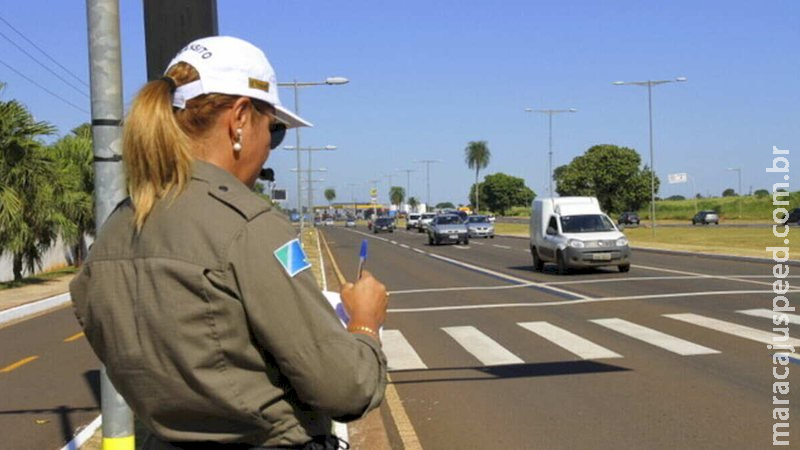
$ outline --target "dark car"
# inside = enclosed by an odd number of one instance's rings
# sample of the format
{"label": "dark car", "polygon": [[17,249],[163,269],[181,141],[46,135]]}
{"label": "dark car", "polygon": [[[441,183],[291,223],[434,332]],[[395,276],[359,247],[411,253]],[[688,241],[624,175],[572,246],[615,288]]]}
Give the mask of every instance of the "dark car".
{"label": "dark car", "polygon": [[469,233],[466,224],[461,220],[460,216],[453,214],[445,214],[434,217],[427,228],[429,245],[438,245],[445,242],[462,243],[466,246],[469,242]]}
{"label": "dark car", "polygon": [[800,225],[800,208],[795,208],[790,210],[786,219],[785,219],[783,223],[786,224],[796,224]]}
{"label": "dark car", "polygon": [[715,211],[709,210],[698,212],[692,219],[692,225],[700,224],[707,225],[713,223],[719,226],[719,215]]}
{"label": "dark car", "polygon": [[633,212],[623,212],[618,218],[618,225],[634,225],[638,226],[640,223],[640,219],[637,213]]}
{"label": "dark car", "polygon": [[378,233],[382,231],[393,232],[395,228],[395,223],[392,218],[384,217],[378,217],[372,225],[372,230],[374,233]]}

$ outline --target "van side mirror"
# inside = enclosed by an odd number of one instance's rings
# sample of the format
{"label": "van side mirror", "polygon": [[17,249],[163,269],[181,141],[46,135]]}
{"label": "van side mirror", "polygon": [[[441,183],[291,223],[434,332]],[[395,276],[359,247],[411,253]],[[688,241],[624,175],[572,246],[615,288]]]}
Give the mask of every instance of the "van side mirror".
{"label": "van side mirror", "polygon": [[625,228],[625,224],[618,224],[617,226],[620,231],[624,230]]}
{"label": "van side mirror", "polygon": [[546,231],[546,234],[549,235],[557,235],[557,231],[556,229],[552,227],[548,227]]}

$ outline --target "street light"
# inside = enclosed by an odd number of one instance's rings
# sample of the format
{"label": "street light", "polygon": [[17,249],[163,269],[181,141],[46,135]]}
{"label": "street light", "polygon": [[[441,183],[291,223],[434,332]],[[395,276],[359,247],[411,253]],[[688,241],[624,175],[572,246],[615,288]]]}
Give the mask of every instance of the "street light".
{"label": "street light", "polygon": [[554,114],[565,113],[574,113],[578,110],[574,108],[564,109],[540,109],[534,110],[531,108],[525,108],[525,112],[536,112],[543,113],[548,115],[549,131],[549,150],[548,154],[549,160],[549,193],[551,198],[555,196],[553,184],[554,183],[553,166],[552,134],[552,118]]}
{"label": "street light", "polygon": [[[410,198],[410,173],[415,172],[415,170],[411,169],[400,169],[397,171],[404,172],[405,172],[407,176],[407,183],[405,196],[406,198],[406,203],[408,203],[408,199]],[[411,211],[406,211],[409,212]]]}
{"label": "street light", "polygon": [[[349,80],[343,77],[329,77],[321,82],[300,82],[296,80],[289,82],[279,82],[277,87],[292,87],[294,91],[294,113],[299,116],[299,88],[306,87],[324,85],[340,85],[347,84]],[[300,172],[298,172],[297,181],[297,207],[298,211],[301,215],[301,231],[303,227],[303,220],[301,197],[300,193],[301,189]],[[296,164],[298,169],[301,169],[300,146],[300,127],[295,127],[296,141],[295,149],[298,149],[296,153]]]}
{"label": "street light", "polygon": [[655,235],[655,176],[653,144],[652,108],[652,87],[658,85],[676,82],[683,82],[687,81],[687,77],[678,77],[672,80],[654,80],[627,82],[621,81],[616,81],[611,84],[616,85],[624,85],[647,86],[648,92],[649,131],[650,168],[651,172],[651,225],[653,237]]}
{"label": "street light", "polygon": [[742,173],[742,169],[740,168],[727,168],[728,171],[736,171],[738,174],[738,184],[739,206],[739,219],[743,218],[742,217],[742,179],[741,177]]}
{"label": "street light", "polygon": [[[309,174],[308,179],[310,179],[310,173],[312,170],[312,153],[315,151],[332,151],[338,148],[334,145],[327,145],[323,147],[306,147],[288,146],[284,146],[284,150],[295,150],[299,156],[300,151],[308,151],[308,170]],[[308,201],[308,208],[313,211],[313,189],[309,181],[307,189]],[[301,170],[298,164],[298,187],[300,187],[300,174]],[[298,190],[298,198],[300,195],[300,190]],[[301,230],[302,228],[302,220],[301,222]]]}
{"label": "street light", "polygon": [[429,208],[431,208],[430,201],[430,171],[429,173],[430,168],[430,164],[435,163],[441,163],[441,160],[416,160],[413,162],[427,165],[426,166],[426,192],[427,196],[426,203],[426,211],[429,211]]}

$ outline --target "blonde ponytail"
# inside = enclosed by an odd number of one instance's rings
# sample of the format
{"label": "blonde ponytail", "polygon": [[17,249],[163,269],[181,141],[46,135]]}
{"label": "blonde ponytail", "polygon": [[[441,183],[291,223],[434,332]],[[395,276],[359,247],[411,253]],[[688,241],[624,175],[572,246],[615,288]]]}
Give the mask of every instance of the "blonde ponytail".
{"label": "blonde ponytail", "polygon": [[[202,137],[210,128],[221,110],[233,104],[237,97],[219,94],[208,94],[190,100],[184,109],[173,109],[172,103],[173,85],[170,81],[161,79],[149,82],[140,90],[133,102],[125,121],[123,132],[123,161],[127,179],[128,192],[134,206],[134,218],[136,229],[140,231],[156,202],[170,193],[176,196],[182,192],[191,177],[192,153],[192,143],[195,138]],[[170,68],[167,75],[179,86],[198,79],[198,73],[191,65],[181,62]]]}

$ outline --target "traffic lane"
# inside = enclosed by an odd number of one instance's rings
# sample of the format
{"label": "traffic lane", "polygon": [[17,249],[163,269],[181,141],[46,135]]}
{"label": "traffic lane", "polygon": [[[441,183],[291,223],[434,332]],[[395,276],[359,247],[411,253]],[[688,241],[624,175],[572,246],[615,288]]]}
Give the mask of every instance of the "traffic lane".
{"label": "traffic lane", "polygon": [[542,289],[535,286],[520,287],[519,282],[494,276],[447,262],[435,259],[398,246],[369,235],[365,236],[348,230],[329,228],[323,231],[340,269],[345,274],[356,274],[358,266],[357,255],[361,240],[367,238],[370,243],[368,261],[366,267],[392,291],[391,307],[415,308],[421,307],[461,305],[477,305],[507,299],[490,294],[496,290],[507,291],[516,291],[513,297],[516,302],[545,301],[558,301],[571,298],[554,289]]}
{"label": "traffic lane", "polygon": [[[401,329],[431,370],[392,372],[392,378],[425,448],[499,448],[546,448],[741,448],[743,441],[748,449],[760,442],[771,442],[771,360],[763,345],[689,327],[661,315],[685,311],[682,305],[627,302],[619,303],[494,309],[490,310],[393,314],[393,326]],[[683,357],[613,333],[587,320],[617,316],[721,350],[721,354]],[[515,324],[526,321],[548,321],[616,351],[623,358],[584,361],[550,343],[531,337],[531,333]],[[451,340],[440,327],[475,325],[525,362],[493,368],[484,367]],[[795,370],[789,380],[800,380]]]}
{"label": "traffic lane", "polygon": [[[682,270],[655,267],[655,262],[643,265],[639,262],[650,255],[634,252],[632,257],[633,269],[628,273],[619,273],[615,267],[580,270],[573,270],[568,276],[557,275],[554,265],[548,263],[542,273],[532,272],[529,253],[520,247],[520,239],[508,239],[499,245],[476,246],[471,243],[468,249],[462,246],[420,246],[427,252],[446,256],[473,264],[482,265],[496,271],[510,274],[514,276],[571,291],[578,295],[590,297],[611,297],[696,294],[701,295],[717,295],[724,292],[754,293],[772,290],[772,278],[755,278],[752,274],[772,268],[769,264],[743,261],[731,261],[680,255],[669,255],[670,263]],[[708,274],[709,262],[723,262],[732,275],[721,273]],[[740,274],[751,274],[750,278]]]}
{"label": "traffic lane", "polygon": [[99,362],[84,338],[78,335],[81,331],[70,307],[56,310],[0,329],[0,353],[3,357],[3,367],[7,367],[5,355],[14,354],[13,358],[35,356],[39,358],[7,372],[0,373],[0,391],[4,393],[0,399],[0,433],[7,448],[59,448],[72,439],[77,430],[87,425],[100,414],[99,385]]}

